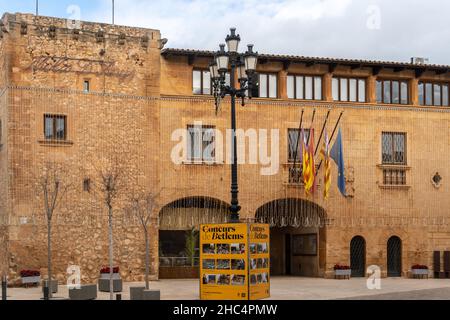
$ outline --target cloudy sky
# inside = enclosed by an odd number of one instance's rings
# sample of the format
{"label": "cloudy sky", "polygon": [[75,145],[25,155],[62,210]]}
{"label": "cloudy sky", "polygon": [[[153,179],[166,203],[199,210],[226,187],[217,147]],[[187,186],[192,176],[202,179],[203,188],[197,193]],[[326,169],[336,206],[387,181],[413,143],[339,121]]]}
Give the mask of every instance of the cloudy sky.
{"label": "cloudy sky", "polygon": [[[342,58],[354,58],[401,61],[409,61],[412,56],[429,58],[431,63],[450,65],[450,25],[448,15],[450,11],[450,1],[441,0],[245,0],[116,0],[116,23],[120,24],[153,28],[161,30],[163,37],[168,38],[169,42],[166,47],[216,50],[219,43],[223,42],[229,27],[235,26],[243,39],[244,44],[253,43],[258,52]],[[40,14],[69,18],[79,17],[83,20],[105,22],[111,22],[111,0],[40,0]],[[35,0],[0,0],[0,12],[35,12]]]}

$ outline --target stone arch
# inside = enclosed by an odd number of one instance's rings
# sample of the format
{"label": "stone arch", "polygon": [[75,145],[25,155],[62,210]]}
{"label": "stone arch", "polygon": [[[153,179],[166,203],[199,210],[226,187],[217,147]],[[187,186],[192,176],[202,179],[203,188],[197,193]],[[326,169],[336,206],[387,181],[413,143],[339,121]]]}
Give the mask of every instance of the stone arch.
{"label": "stone arch", "polygon": [[269,202],[261,206],[256,210],[255,217],[255,222],[269,224],[271,228],[271,273],[277,275],[288,275],[314,277],[319,277],[324,276],[326,265],[326,223],[327,215],[325,210],[317,204],[309,200],[298,198],[281,198]]}
{"label": "stone arch", "polygon": [[177,199],[162,207],[159,213],[159,226],[160,230],[188,230],[193,228],[197,228],[200,224],[213,223],[226,223],[228,220],[229,204],[219,199],[205,196],[194,196]]}

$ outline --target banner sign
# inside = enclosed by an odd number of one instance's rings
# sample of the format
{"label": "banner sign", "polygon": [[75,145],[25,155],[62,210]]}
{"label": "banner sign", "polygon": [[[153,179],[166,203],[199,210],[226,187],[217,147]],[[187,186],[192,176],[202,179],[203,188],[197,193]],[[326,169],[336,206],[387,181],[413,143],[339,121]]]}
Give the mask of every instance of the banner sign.
{"label": "banner sign", "polygon": [[269,263],[269,226],[252,224],[211,224],[200,226],[200,300],[253,300],[266,298],[270,296],[269,275],[270,268]]}

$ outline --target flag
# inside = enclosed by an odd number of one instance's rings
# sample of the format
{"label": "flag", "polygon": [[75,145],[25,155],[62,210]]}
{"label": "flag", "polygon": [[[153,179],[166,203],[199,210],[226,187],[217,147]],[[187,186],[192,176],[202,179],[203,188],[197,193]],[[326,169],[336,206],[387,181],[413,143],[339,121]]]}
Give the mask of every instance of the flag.
{"label": "flag", "polygon": [[312,128],[310,131],[309,145],[308,149],[309,157],[309,166],[311,171],[310,182],[309,180],[310,189],[311,193],[314,193],[316,189],[315,179],[316,177],[315,153],[315,151],[314,131]]}
{"label": "flag", "polygon": [[343,152],[343,148],[342,133],[340,128],[339,131],[338,136],[335,143],[332,148],[331,153],[331,158],[334,160],[338,167],[338,177],[337,181],[338,183],[338,187],[341,193],[344,197],[346,196],[345,179],[345,169]]}
{"label": "flag", "polygon": [[329,143],[329,138],[327,132],[325,128],[325,133],[323,147],[321,151],[322,160],[324,164],[324,194],[323,192],[324,199],[328,199],[329,195],[329,191],[331,186],[331,169]]}
{"label": "flag", "polygon": [[[314,159],[314,140],[310,141],[309,146],[306,140],[306,136],[302,129],[303,143],[302,141],[303,159],[302,163],[303,175],[303,179],[305,191],[306,195],[308,195],[312,192],[314,192],[315,168]],[[309,132],[312,138],[312,131]]]}

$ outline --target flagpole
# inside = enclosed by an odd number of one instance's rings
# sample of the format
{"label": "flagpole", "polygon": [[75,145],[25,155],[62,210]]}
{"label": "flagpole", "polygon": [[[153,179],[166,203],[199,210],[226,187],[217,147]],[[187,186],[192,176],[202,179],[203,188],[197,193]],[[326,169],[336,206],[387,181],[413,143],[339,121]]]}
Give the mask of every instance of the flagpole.
{"label": "flagpole", "polygon": [[116,1],[112,0],[112,23],[114,26],[115,22],[115,2]]}
{"label": "flagpole", "polygon": [[297,162],[298,150],[300,139],[300,135],[302,126],[304,111],[304,109],[302,109],[300,122],[299,126],[298,137],[296,145],[296,147],[294,155],[294,162],[293,167],[295,170],[296,162]]}
{"label": "flagpole", "polygon": [[[344,113],[344,111],[342,111],[335,126],[332,134],[330,139],[329,140],[330,145],[331,143],[331,142],[335,134],[340,122],[342,117]],[[316,177],[321,167],[323,160],[320,161],[322,162],[320,162],[317,170],[316,175]]]}
{"label": "flagpole", "polygon": [[311,124],[308,137],[308,145],[309,145],[311,138],[311,134],[313,126],[313,125],[315,118],[316,113],[316,109],[315,108],[313,112]]}
{"label": "flagpole", "polygon": [[36,0],[36,16],[40,15],[39,14],[39,0]]}
{"label": "flagpole", "polygon": [[332,109],[328,109],[328,112],[322,129],[319,139],[318,139],[314,155],[315,156],[317,155],[317,151],[319,148],[320,142],[323,136],[325,129],[326,126],[328,121],[331,110]]}

